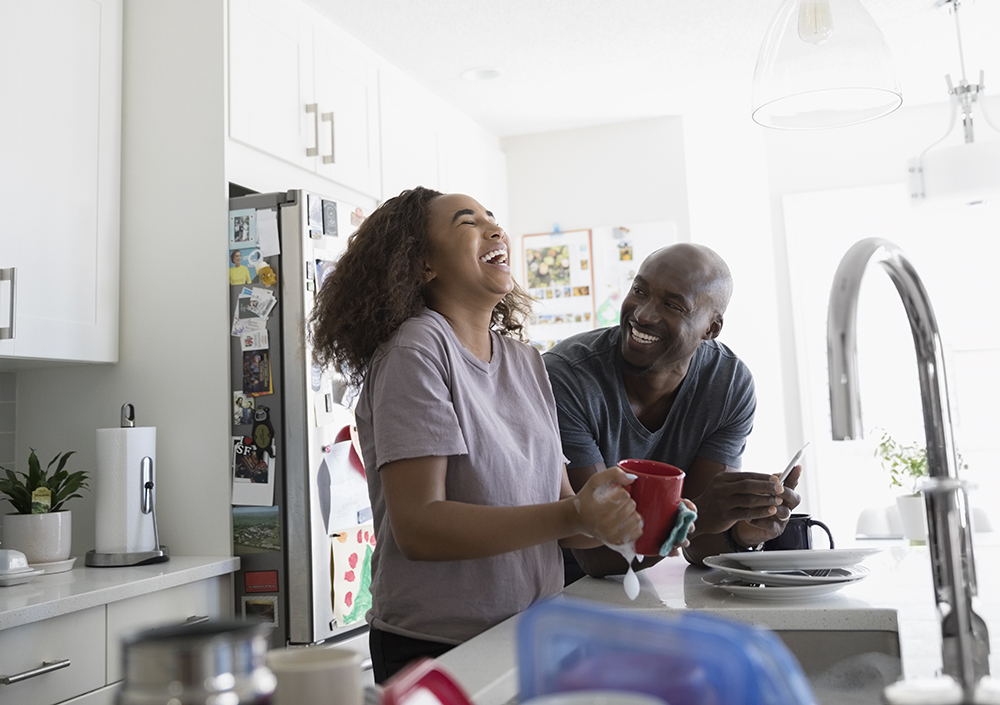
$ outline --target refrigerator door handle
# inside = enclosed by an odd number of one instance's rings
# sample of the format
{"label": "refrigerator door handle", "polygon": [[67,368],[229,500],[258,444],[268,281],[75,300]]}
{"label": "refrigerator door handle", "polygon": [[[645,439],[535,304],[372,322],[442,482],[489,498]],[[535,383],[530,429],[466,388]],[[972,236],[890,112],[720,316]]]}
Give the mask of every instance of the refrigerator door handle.
{"label": "refrigerator door handle", "polygon": [[0,281],[10,281],[9,316],[9,326],[0,327],[0,340],[9,339],[13,339],[15,335],[16,303],[16,267],[0,269]]}
{"label": "refrigerator door handle", "polygon": [[320,139],[319,134],[319,117],[318,104],[314,103],[310,103],[305,106],[306,114],[313,114],[315,142],[313,146],[307,148],[306,152],[308,157],[314,157],[319,155],[319,143]]}
{"label": "refrigerator door handle", "polygon": [[334,112],[326,112],[328,113],[323,113],[321,117],[324,122],[330,122],[330,127],[331,147],[329,155],[324,155],[322,160],[324,164],[328,164],[335,163],[335,141],[336,143],[335,131]]}

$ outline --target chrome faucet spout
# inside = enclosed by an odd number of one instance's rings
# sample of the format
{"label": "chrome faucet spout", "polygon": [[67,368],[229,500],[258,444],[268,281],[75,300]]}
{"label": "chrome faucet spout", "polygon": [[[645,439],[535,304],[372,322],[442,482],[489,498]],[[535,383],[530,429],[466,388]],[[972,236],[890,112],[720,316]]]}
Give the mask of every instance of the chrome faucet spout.
{"label": "chrome faucet spout", "polygon": [[936,599],[942,622],[942,655],[945,672],[959,680],[970,703],[977,680],[988,673],[989,642],[985,623],[972,610],[972,598],[977,591],[969,512],[963,483],[958,479],[958,463],[953,436],[942,345],[931,302],[920,278],[901,248],[882,238],[866,238],[851,246],[838,267],[831,291],[828,314],[828,357],[833,439],[863,438],[858,372],[856,328],[858,294],[863,276],[870,262],[877,262],[888,274],[902,300],[909,322],[916,351],[930,479],[924,489],[930,555]]}

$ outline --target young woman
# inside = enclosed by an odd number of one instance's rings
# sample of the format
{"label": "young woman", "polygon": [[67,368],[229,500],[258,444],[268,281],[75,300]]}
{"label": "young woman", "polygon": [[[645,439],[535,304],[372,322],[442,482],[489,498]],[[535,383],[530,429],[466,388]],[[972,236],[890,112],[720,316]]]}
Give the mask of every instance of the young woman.
{"label": "young woman", "polygon": [[563,588],[561,546],[586,547],[631,542],[641,534],[641,521],[625,489],[632,479],[617,467],[598,473],[575,495],[563,464],[554,399],[539,352],[516,339],[531,301],[513,282],[509,265],[509,239],[490,212],[472,198],[417,187],[385,202],[364,221],[322,287],[309,324],[317,363],[338,367],[360,391],[356,414],[378,542],[372,561],[372,607],[367,616],[376,681],[380,683],[418,656],[436,656]]}

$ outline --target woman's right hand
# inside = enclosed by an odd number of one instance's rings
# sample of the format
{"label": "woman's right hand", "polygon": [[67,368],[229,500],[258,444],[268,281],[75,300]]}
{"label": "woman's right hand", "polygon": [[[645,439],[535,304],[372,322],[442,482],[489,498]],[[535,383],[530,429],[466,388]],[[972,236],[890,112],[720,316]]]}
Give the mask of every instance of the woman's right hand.
{"label": "woman's right hand", "polygon": [[620,545],[635,541],[642,533],[642,520],[637,512],[635,503],[624,487],[632,483],[635,479],[616,466],[595,474],[590,477],[574,498],[574,505],[577,511],[581,532],[610,545]]}

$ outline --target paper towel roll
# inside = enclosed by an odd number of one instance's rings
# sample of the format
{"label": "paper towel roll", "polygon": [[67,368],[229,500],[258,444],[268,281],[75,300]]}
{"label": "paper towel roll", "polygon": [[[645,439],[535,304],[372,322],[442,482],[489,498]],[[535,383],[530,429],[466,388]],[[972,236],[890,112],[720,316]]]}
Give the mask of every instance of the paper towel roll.
{"label": "paper towel roll", "polygon": [[156,427],[97,428],[97,464],[95,476],[96,516],[96,553],[129,553],[156,550],[152,513],[142,513],[143,488],[141,466],[143,458],[148,457],[153,461],[154,502],[155,504]]}

